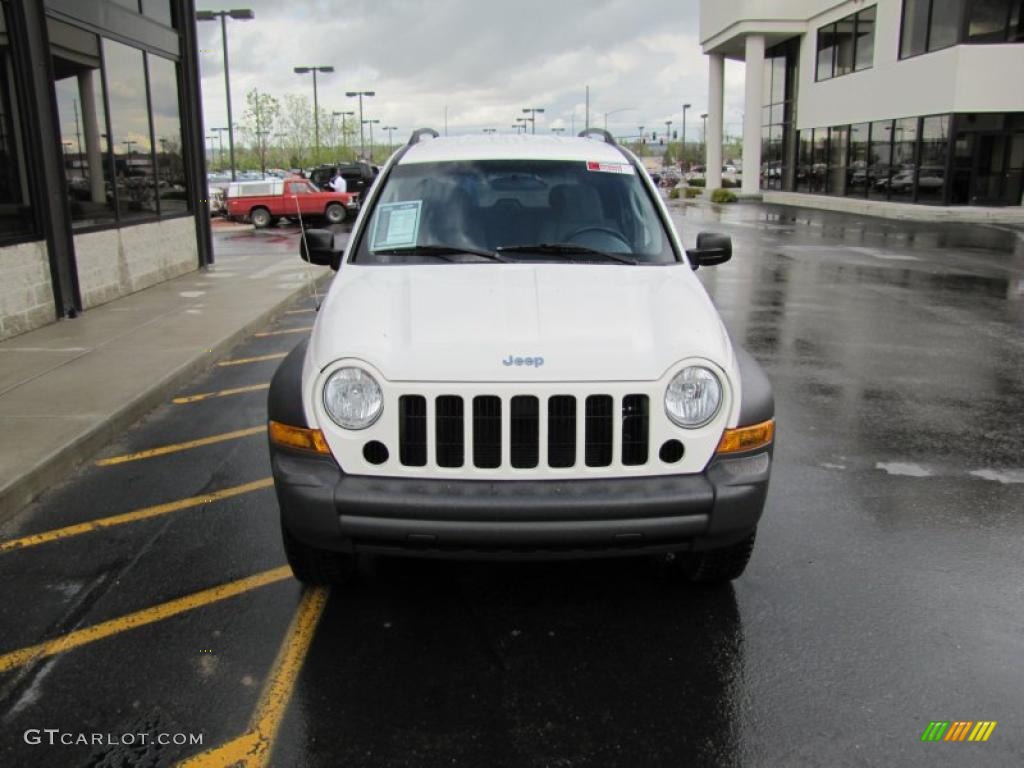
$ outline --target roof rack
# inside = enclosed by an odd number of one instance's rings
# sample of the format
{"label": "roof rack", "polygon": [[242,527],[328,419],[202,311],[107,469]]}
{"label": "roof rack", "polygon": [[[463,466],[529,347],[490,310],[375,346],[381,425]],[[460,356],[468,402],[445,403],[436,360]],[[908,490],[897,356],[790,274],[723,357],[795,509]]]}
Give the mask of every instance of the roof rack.
{"label": "roof rack", "polygon": [[611,133],[604,129],[593,127],[591,127],[579,132],[578,137],[585,138],[592,134],[597,134],[601,136],[605,142],[614,145],[618,145]]}
{"label": "roof rack", "polygon": [[420,139],[424,136],[429,136],[432,138],[438,138],[439,136],[437,131],[429,127],[425,127],[415,130],[412,134],[407,144],[409,146],[419,143]]}

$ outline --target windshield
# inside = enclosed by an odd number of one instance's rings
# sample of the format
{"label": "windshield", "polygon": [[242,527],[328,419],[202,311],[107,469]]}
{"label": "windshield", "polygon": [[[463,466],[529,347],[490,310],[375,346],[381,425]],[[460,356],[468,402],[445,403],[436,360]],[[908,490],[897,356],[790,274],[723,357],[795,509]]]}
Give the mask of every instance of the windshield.
{"label": "windshield", "polygon": [[649,193],[633,167],[623,158],[622,164],[575,161],[490,160],[400,164],[391,171],[353,260],[365,264],[480,261],[483,253],[501,253],[502,261],[539,261],[662,264],[677,262],[668,236]]}

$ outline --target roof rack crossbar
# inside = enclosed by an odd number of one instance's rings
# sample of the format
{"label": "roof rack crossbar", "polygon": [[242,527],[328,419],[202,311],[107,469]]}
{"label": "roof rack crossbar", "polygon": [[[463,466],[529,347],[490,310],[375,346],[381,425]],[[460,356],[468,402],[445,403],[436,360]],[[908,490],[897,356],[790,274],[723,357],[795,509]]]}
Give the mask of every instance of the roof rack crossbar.
{"label": "roof rack crossbar", "polygon": [[593,127],[591,127],[579,132],[578,137],[585,138],[592,134],[600,135],[606,143],[613,145],[618,145],[611,133],[604,129]]}
{"label": "roof rack crossbar", "polygon": [[429,127],[425,127],[416,130],[412,133],[408,142],[407,145],[410,146],[418,143],[423,136],[429,136],[432,138],[438,138],[439,136],[437,131]]}

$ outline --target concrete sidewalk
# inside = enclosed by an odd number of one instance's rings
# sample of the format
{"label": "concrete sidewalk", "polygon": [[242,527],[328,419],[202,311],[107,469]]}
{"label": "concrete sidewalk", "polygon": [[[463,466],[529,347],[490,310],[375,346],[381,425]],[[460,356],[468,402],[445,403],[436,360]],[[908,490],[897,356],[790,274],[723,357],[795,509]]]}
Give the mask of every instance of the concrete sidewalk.
{"label": "concrete sidewalk", "polygon": [[193,272],[91,310],[74,320],[65,320],[0,343],[0,520],[7,518],[115,436],[300,295],[310,291],[310,275],[321,284],[330,272],[326,268],[305,266],[294,254],[240,254],[218,256],[218,263],[207,270]]}

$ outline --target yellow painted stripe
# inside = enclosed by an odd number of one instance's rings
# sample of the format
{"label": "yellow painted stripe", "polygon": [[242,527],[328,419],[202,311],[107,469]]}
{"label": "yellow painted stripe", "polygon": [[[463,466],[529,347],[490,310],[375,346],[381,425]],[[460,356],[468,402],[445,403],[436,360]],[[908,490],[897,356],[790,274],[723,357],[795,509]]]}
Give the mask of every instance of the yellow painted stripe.
{"label": "yellow painted stripe", "polygon": [[304,308],[302,309],[287,310],[284,314],[292,314],[310,313],[318,311],[314,308]]}
{"label": "yellow painted stripe", "polygon": [[69,651],[128,630],[140,627],[241,594],[248,591],[290,578],[292,573],[289,567],[283,566],[163,603],[73,632],[45,642],[0,655],[0,674],[33,661]]}
{"label": "yellow painted stripe", "polygon": [[134,453],[99,460],[95,461],[95,466],[108,466],[155,457],[240,438],[265,433],[267,428],[262,425],[258,426],[210,436],[190,441],[162,446]]}
{"label": "yellow painted stripe", "polygon": [[983,731],[987,724],[985,721],[978,721],[975,726],[967,740],[970,741],[976,741],[981,731]]}
{"label": "yellow painted stripe", "polygon": [[197,402],[209,399],[222,397],[268,389],[271,384],[267,383],[257,384],[233,388],[207,393],[177,397],[171,401],[175,404],[185,404]]}
{"label": "yellow painted stripe", "polygon": [[223,360],[217,363],[218,366],[223,367],[247,364],[285,358],[288,353],[276,353],[245,358]]}
{"label": "yellow painted stripe", "polygon": [[98,530],[160,516],[273,486],[273,479],[268,477],[256,481],[170,502],[142,508],[129,512],[89,521],[6,541],[0,542],[0,552],[26,548],[87,533]]}
{"label": "yellow painted stripe", "polygon": [[979,739],[981,741],[987,741],[992,733],[998,721],[992,721],[987,724],[987,727],[983,734]]}
{"label": "yellow painted stripe", "polygon": [[269,763],[275,739],[283,719],[301,668],[309,649],[329,595],[328,588],[316,587],[305,592],[276,658],[246,732],[238,738],[188,759],[180,764],[181,768],[211,768],[243,765],[247,768],[262,768]]}
{"label": "yellow painted stripe", "polygon": [[253,335],[258,338],[301,333],[305,333],[312,330],[312,326],[301,327],[282,330],[259,332]]}

